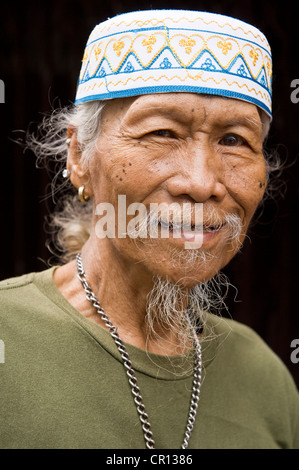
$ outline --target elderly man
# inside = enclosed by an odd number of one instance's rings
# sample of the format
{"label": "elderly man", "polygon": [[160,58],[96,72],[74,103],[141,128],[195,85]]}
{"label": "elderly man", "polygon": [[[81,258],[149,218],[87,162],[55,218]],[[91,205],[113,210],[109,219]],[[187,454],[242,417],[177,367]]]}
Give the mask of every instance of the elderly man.
{"label": "elderly man", "polygon": [[222,319],[211,312],[222,304],[219,286],[224,282],[220,272],[241,247],[251,220],[265,192],[269,168],[263,154],[263,141],[267,134],[271,117],[271,53],[266,38],[259,30],[238,20],[214,14],[189,11],[162,10],[127,13],[97,25],[89,38],[83,59],[75,106],[56,115],[56,128],[51,119],[51,133],[42,143],[34,142],[37,155],[61,154],[67,157],[64,175],[78,191],[78,198],[65,201],[63,213],[53,217],[66,262],[44,272],[6,281],[1,284],[1,338],[5,345],[5,363],[1,365],[0,419],[0,447],[5,448],[244,448],[299,448],[299,408],[298,393],[290,375],[280,361],[252,330],[234,321]]}

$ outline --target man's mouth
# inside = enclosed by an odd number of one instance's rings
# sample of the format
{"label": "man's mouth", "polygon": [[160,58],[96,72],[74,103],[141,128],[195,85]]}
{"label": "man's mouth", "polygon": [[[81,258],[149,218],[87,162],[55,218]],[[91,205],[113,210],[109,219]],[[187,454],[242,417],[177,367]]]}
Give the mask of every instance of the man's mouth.
{"label": "man's mouth", "polygon": [[216,224],[201,224],[203,225],[187,224],[180,223],[169,221],[171,222],[160,220],[159,219],[159,224],[162,229],[162,230],[166,230],[173,233],[191,233],[189,232],[198,233],[205,233],[219,231],[225,224],[226,223]]}

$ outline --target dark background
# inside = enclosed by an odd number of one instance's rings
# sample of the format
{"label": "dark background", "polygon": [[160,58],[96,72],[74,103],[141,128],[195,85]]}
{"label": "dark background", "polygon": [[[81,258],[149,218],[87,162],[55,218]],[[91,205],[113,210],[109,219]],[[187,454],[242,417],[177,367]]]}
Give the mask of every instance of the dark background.
{"label": "dark background", "polygon": [[128,0],[92,0],[10,1],[1,1],[0,22],[1,41],[0,78],[5,82],[5,104],[0,104],[1,126],[0,135],[1,183],[1,248],[0,279],[44,269],[50,256],[45,246],[47,237],[44,226],[45,215],[54,208],[55,204],[50,195],[50,178],[46,170],[36,168],[35,158],[29,151],[25,152],[13,140],[22,136],[15,130],[26,130],[31,122],[38,122],[51,108],[69,104],[74,99],[77,81],[85,44],[92,28],[98,23],[117,14],[138,9],[161,8],[173,8],[211,11],[233,16],[253,24],[265,33],[272,47],[274,66],[273,92],[274,96],[274,119],[268,143],[269,149],[277,149],[285,163],[283,178],[285,190],[283,197],[279,190],[273,199],[265,201],[242,251],[225,270],[234,286],[238,289],[237,301],[234,300],[235,290],[231,289],[228,303],[232,317],[253,327],[277,353],[285,363],[299,386],[299,363],[293,364],[290,359],[292,339],[299,339],[299,319],[297,302],[298,290],[298,227],[296,223],[298,212],[298,189],[299,167],[298,161],[299,105],[291,102],[291,81],[299,78],[299,16],[295,1],[274,2],[265,0],[197,1],[188,0],[151,2]]}

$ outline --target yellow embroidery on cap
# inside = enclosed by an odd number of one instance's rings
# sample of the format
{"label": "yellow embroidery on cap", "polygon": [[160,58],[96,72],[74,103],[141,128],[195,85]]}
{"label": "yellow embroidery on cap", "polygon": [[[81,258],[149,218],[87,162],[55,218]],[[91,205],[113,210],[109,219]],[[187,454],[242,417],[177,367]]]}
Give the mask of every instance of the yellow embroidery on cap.
{"label": "yellow embroidery on cap", "polygon": [[151,53],[152,51],[152,47],[154,43],[155,45],[156,39],[154,35],[152,35],[146,40],[145,38],[142,42],[143,47],[144,46],[148,46],[146,48],[148,53]]}
{"label": "yellow embroidery on cap", "polygon": [[122,48],[124,47],[124,42],[122,41],[118,41],[116,42],[115,42],[113,46],[113,50],[115,51],[117,56],[120,56]]}
{"label": "yellow embroidery on cap", "polygon": [[259,55],[257,51],[258,50],[251,49],[250,53],[249,51],[249,55],[253,60],[253,65],[255,66],[258,59],[259,59]]}
{"label": "yellow embroidery on cap", "polygon": [[201,15],[193,18],[183,17],[185,16],[175,19],[168,16],[159,19],[155,18],[143,20],[140,19],[136,20],[136,18],[130,21],[123,20],[121,21],[116,21],[106,22],[102,25],[98,25],[97,33],[102,33],[107,32],[111,29],[115,27],[119,28],[122,25],[127,28],[130,27],[136,27],[141,28],[149,25],[155,27],[162,23],[166,25],[169,20],[176,24],[186,21],[192,24],[196,23],[199,21],[203,22],[206,25],[216,24],[220,28],[224,29],[228,27],[234,31],[234,32],[238,32],[239,29],[247,36],[250,34],[254,38],[266,43],[266,46],[268,46],[268,42],[266,38],[258,30],[254,32],[250,29],[245,29],[245,25],[238,24],[237,26],[234,26],[230,23],[222,23],[213,18],[210,20],[208,20]]}
{"label": "yellow embroidery on cap", "polygon": [[232,49],[232,44],[226,40],[222,41],[218,41],[217,46],[218,48],[222,49],[222,53],[225,55],[227,55],[228,51]]}
{"label": "yellow embroidery on cap", "polygon": [[88,51],[86,50],[84,53],[83,57],[82,62],[84,65],[85,67],[85,64],[88,60],[89,59],[88,55]]}
{"label": "yellow embroidery on cap", "polygon": [[175,75],[171,77],[164,75],[157,77],[152,76],[146,77],[141,76],[135,77],[129,77],[124,81],[119,79],[116,83],[112,80],[107,82],[103,81],[94,83],[91,85],[87,84],[83,87],[82,92],[88,92],[88,90],[94,90],[94,88],[99,88],[103,86],[108,87],[116,87],[120,84],[126,86],[130,82],[135,82],[139,80],[146,82],[152,80],[156,82],[162,79],[167,79],[165,80],[171,81],[175,79],[179,79],[182,83],[188,79],[191,79],[195,81],[199,79],[204,82],[213,81],[216,85],[220,85],[223,82],[227,83],[229,86],[233,85],[237,85],[241,89],[245,87],[249,92],[254,92],[256,96],[260,96],[270,103],[271,101],[268,94],[257,89],[253,87],[250,88],[247,84],[243,83],[239,83],[235,80],[229,81],[225,78],[221,78],[220,80],[216,80],[214,77],[210,76],[205,79],[203,76],[203,72],[199,72],[193,76],[188,73],[185,77]]}
{"label": "yellow embroidery on cap", "polygon": [[[246,101],[252,101],[256,98],[261,99],[261,105],[271,112],[271,52],[265,37],[251,26],[234,19],[228,22],[222,17],[215,15],[186,13],[183,18],[179,17],[169,18],[168,13],[162,13],[153,18],[148,14],[137,13],[132,16],[117,17],[113,22],[114,26],[124,25],[123,29],[112,30],[110,20],[94,30],[87,46],[94,45],[84,57],[78,90],[78,96],[88,99],[94,96],[90,93],[94,90],[100,99],[101,92],[108,99],[114,93],[119,96],[136,93],[145,88],[145,93],[150,93],[150,87],[163,87],[163,91],[176,90],[198,88],[199,92],[204,88],[210,89],[213,94],[226,92]],[[83,87],[88,82],[92,84],[93,78],[98,81],[92,85],[92,89]],[[111,34],[100,35],[101,30],[110,31]],[[183,70],[188,76],[180,75]],[[253,42],[253,38],[257,38],[259,42]],[[132,30],[127,30],[130,23]],[[129,22],[121,20],[129,18]],[[180,88],[181,83],[185,88]],[[99,38],[102,42],[98,43]]]}
{"label": "yellow embroidery on cap", "polygon": [[101,53],[101,48],[98,46],[97,46],[94,51],[95,57],[97,62],[99,56]]}
{"label": "yellow embroidery on cap", "polygon": [[179,44],[181,47],[185,47],[185,50],[186,54],[190,54],[192,52],[192,48],[196,43],[197,42],[193,39],[188,38],[187,40],[183,39],[182,38],[179,42]]}

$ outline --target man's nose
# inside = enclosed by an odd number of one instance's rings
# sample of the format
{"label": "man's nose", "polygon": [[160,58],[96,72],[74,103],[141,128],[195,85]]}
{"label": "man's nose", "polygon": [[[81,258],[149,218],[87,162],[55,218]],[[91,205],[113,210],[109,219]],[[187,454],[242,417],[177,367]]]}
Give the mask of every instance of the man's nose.
{"label": "man's nose", "polygon": [[184,197],[200,203],[207,202],[210,198],[217,202],[221,202],[224,198],[227,192],[224,180],[225,176],[221,158],[219,154],[208,146],[199,146],[191,151],[190,151],[177,160],[176,165],[176,173],[167,181],[167,188],[170,194],[174,197]]}

